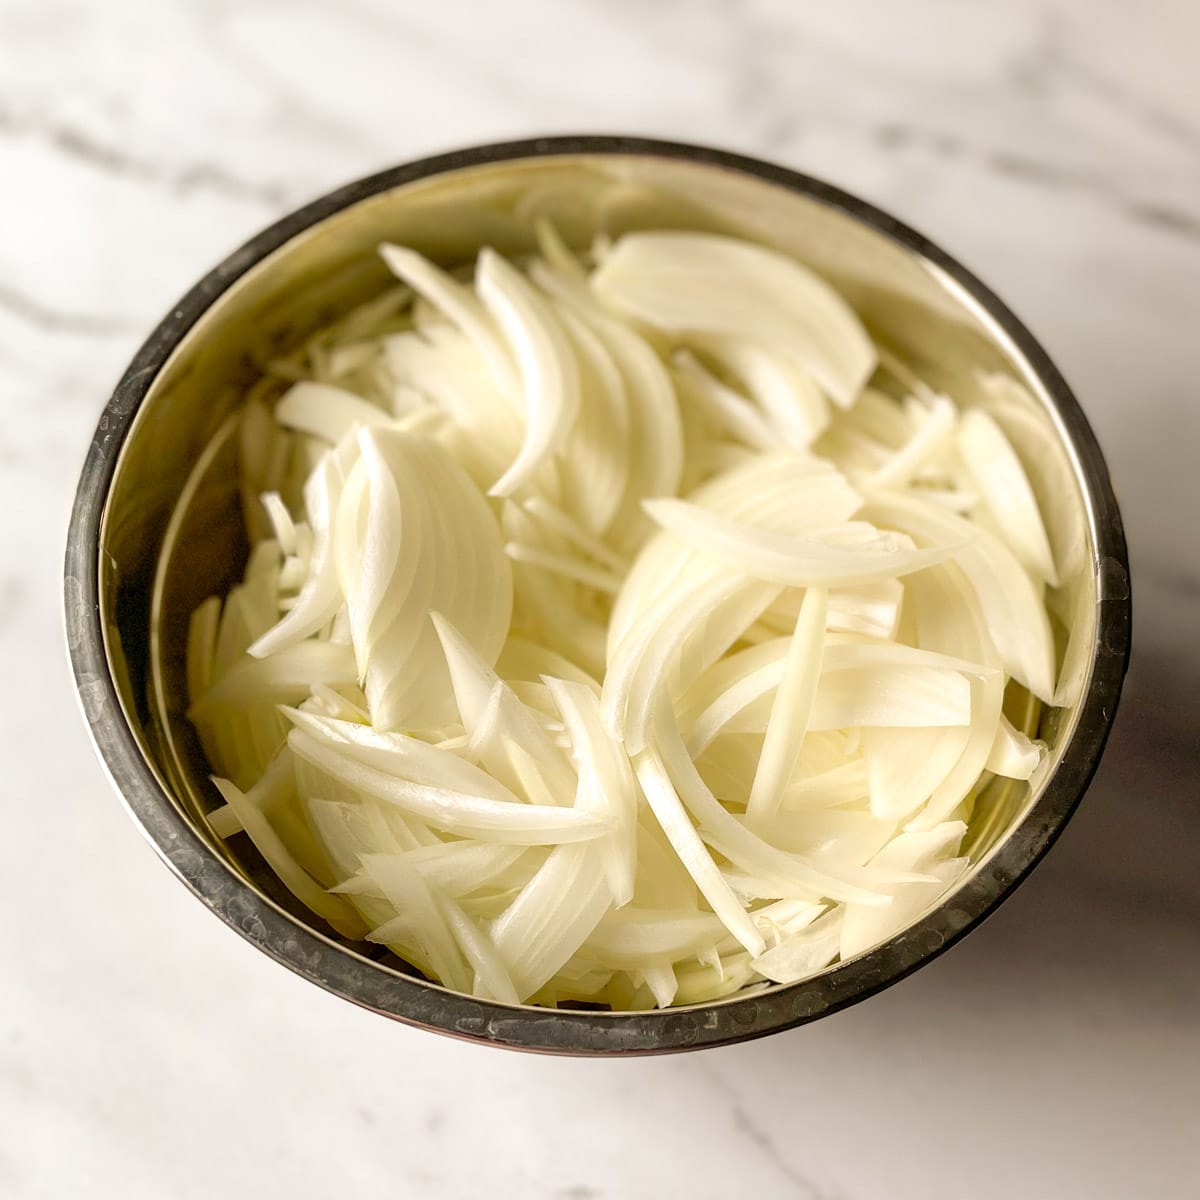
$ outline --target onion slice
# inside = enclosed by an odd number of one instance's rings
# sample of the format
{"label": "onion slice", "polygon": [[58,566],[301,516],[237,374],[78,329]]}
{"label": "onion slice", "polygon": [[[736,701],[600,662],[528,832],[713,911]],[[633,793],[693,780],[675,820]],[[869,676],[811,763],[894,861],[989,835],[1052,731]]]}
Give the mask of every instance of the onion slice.
{"label": "onion slice", "polygon": [[773,817],[778,811],[784,789],[794,770],[812,711],[820,678],[828,599],[826,590],[814,588],[806,592],[783,667],[783,672],[766,730],[762,752],[754,777],[747,805],[747,815],[752,824]]}
{"label": "onion slice", "polygon": [[548,304],[519,272],[498,255],[486,249],[480,253],[475,283],[480,298],[499,326],[518,365],[526,413],[526,430],[518,457],[490,490],[490,495],[509,496],[524,486],[546,457],[563,447],[579,409],[579,386],[578,369],[565,333]]}
{"label": "onion slice", "polygon": [[874,369],[876,358],[872,343],[848,304],[824,281],[791,258],[746,241],[710,234],[667,231],[627,234],[619,239],[590,280],[593,290],[608,305],[668,332],[683,336],[712,334],[741,337],[795,356],[840,407],[849,407]]}

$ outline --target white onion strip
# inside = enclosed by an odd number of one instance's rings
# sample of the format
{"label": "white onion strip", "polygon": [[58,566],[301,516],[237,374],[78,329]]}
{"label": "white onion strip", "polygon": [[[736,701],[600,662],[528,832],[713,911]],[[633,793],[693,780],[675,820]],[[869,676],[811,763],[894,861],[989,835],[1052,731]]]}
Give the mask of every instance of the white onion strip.
{"label": "white onion strip", "polygon": [[784,789],[796,765],[815,699],[822,666],[828,596],[824,589],[812,588],[806,592],[784,664],[782,676],[766,729],[762,752],[754,777],[747,806],[747,816],[753,824],[772,817],[778,811]]}
{"label": "white onion strip", "polygon": [[731,568],[742,571],[756,578],[795,587],[843,587],[910,574],[959,554],[970,534],[961,540],[926,550],[907,549],[896,539],[882,534],[866,547],[844,547],[814,538],[801,538],[757,528],[683,501],[662,498],[643,505],[655,522],[699,550],[714,555]]}
{"label": "white onion strip", "polygon": [[324,745],[298,729],[289,734],[288,744],[297,756],[348,787],[408,811],[446,832],[489,839],[498,843],[530,845],[580,841],[601,836],[610,830],[608,824],[576,809],[508,803],[409,780],[361,763]]}
{"label": "white onion strip", "polygon": [[547,303],[518,271],[495,253],[484,249],[479,258],[476,279],[478,295],[499,326],[518,365],[526,413],[526,432],[518,457],[490,489],[490,495],[509,496],[521,488],[546,457],[563,446],[579,410],[579,383],[577,366],[565,334]]}

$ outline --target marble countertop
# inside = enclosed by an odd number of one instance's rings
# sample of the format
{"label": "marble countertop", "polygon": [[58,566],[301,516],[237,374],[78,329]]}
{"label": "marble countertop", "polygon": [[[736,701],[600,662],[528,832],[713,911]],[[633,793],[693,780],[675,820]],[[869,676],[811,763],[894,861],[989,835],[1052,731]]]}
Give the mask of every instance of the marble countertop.
{"label": "marble countertop", "polygon": [[[847,0],[821,7],[766,1],[389,4],[388,0],[0,0],[0,610],[3,914],[0,919],[0,1195],[13,1199],[381,1196],[590,1200],[688,1195],[860,1200],[1193,1197],[1200,1103],[1200,481],[1196,305],[1200,283],[1200,7],[1173,0],[1012,0],[1004,4]],[[860,193],[928,232],[995,286],[1041,337],[1076,388],[1109,456],[1131,537],[1137,611],[1135,663],[1106,761],[1079,815],[1038,873],[982,930],[908,981],[842,1015],[754,1044],[669,1059],[590,1063],[495,1053],[394,1026],[303,983],[235,937],[168,877],[111,795],[76,714],[60,636],[60,560],[67,512],[83,452],[108,390],[152,322],[214,261],[279,214],[341,181],[439,148],[541,132],[606,130],[701,140],[792,164]]]}

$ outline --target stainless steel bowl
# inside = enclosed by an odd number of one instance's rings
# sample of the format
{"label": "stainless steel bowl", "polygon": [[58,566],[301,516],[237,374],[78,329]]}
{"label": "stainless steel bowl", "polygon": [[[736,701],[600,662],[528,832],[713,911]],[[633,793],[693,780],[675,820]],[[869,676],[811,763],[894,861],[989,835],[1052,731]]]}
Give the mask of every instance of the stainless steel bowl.
{"label": "stainless steel bowl", "polygon": [[[629,138],[563,137],[474,148],[401,166],[341,188],[271,226],[215,268],[167,315],[135,357],[103,412],[84,466],[71,521],[65,567],[66,629],[80,697],[97,748],[131,815],[167,864],[209,908],[265,953],[331,992],[406,1023],[480,1042],[544,1052],[607,1055],[676,1051],[748,1039],[814,1019],[863,999],[926,963],[982,920],[1026,875],[1061,831],[1092,777],[1115,713],[1131,643],[1128,561],[1120,516],[1100,449],[1072,393],[1035,339],[985,286],[928,240],[872,206],[811,178],[765,163],[705,148]],[[203,596],[227,590],[247,553],[236,494],[231,416],[263,355],[291,345],[386,279],[372,251],[380,240],[404,241],[447,263],[465,259],[483,242],[509,253],[529,249],[530,217],[549,214],[568,239],[663,224],[740,232],[788,250],[823,273],[849,298],[876,337],[965,404],[991,404],[979,372],[1002,372],[1025,385],[1029,397],[1001,413],[1031,469],[1059,560],[1075,567],[1059,597],[1060,639],[1081,670],[1079,695],[1059,709],[1026,704],[1011,714],[1049,743],[1051,768],[1035,787],[995,779],[979,793],[969,838],[970,871],[954,891],[906,932],[799,985],[769,987],[705,1006],[636,1013],[548,1010],[483,1002],[424,981],[380,949],[345,942],[292,900],[252,851],[236,852],[212,836],[201,814],[213,806],[203,759],[185,718],[182,668],[188,613]]]}

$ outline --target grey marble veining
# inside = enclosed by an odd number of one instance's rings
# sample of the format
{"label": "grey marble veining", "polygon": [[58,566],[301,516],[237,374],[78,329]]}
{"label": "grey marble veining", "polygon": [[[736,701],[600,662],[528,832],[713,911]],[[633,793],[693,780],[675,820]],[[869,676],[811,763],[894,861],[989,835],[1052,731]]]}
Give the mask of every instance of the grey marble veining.
{"label": "grey marble veining", "polygon": [[[1,842],[0,1193],[5,1198],[416,1195],[447,1200],[490,1194],[546,1200],[749,1195],[839,1200],[1190,1197],[1200,1051],[1200,500],[1195,309],[1200,276],[1200,7],[1171,0],[1020,0],[998,5],[850,0],[819,7],[767,0],[396,5],[388,0],[0,1],[0,660],[8,667],[0,705],[0,781],[8,823]],[[110,794],[78,720],[60,642],[59,575],[66,515],[80,459],[106,393],[151,323],[214,261],[271,219],[342,180],[458,144],[555,130],[637,132],[710,142],[794,164],[868,197],[932,235],[991,283],[1035,329],[1075,386],[1108,454],[1129,528],[1135,586],[1135,662],[1109,754],[1085,805],[1046,864],[980,932],[907,982],[843,1015],[765,1042],[669,1060],[583,1064],[491,1053],[392,1026],[297,981],[235,938],[166,876]]]}

